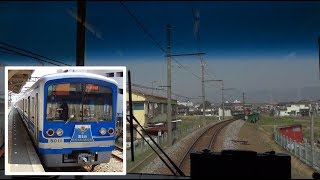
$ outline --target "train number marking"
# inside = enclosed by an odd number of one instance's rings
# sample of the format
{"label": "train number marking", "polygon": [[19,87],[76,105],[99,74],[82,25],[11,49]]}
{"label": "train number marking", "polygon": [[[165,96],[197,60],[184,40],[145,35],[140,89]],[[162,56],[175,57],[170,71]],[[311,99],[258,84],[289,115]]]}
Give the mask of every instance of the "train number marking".
{"label": "train number marking", "polygon": [[63,142],[63,139],[49,139],[49,143],[59,143]]}

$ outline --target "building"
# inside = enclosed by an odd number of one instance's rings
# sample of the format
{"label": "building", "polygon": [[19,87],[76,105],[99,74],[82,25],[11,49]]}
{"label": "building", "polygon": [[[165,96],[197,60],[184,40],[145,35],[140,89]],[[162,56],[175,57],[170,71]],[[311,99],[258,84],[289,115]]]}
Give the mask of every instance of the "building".
{"label": "building", "polygon": [[177,101],[177,104],[180,105],[186,106],[189,107],[193,107],[193,102],[192,102],[188,100],[189,101],[183,102]]}
{"label": "building", "polygon": [[[226,117],[231,117],[232,116],[231,111],[230,109],[224,109],[224,115]],[[221,108],[219,108],[218,111],[218,116],[222,117],[223,115],[223,109]]]}
{"label": "building", "polygon": [[290,103],[281,103],[277,104],[277,105],[274,111],[276,116],[309,116],[309,105],[308,103],[304,103],[296,102],[298,103],[292,102]]}
{"label": "building", "polygon": [[[133,114],[142,126],[146,128],[150,127],[154,127],[155,124],[164,123],[164,125],[167,121],[167,99],[166,95],[162,94],[159,92],[150,92],[146,89],[136,87],[132,87],[132,96],[133,110]],[[171,100],[172,106],[172,120],[176,120],[177,119],[176,114],[177,116],[177,100],[173,99]],[[127,113],[129,116],[129,109],[128,105],[129,101],[129,93],[127,92],[126,100],[127,102]],[[138,126],[138,131],[142,133],[143,134],[141,129]],[[127,122],[127,131],[129,131],[129,125]],[[142,137],[140,135],[136,135],[137,139]]]}
{"label": "building", "polygon": [[190,115],[190,111],[193,115],[194,109],[195,111],[194,107],[193,102],[192,102],[188,100],[189,101],[183,102],[177,101],[178,107],[177,105],[177,109],[178,115]]}
{"label": "building", "polygon": [[277,128],[281,135],[282,135],[288,138],[297,142],[301,143],[303,142],[302,131],[302,126],[300,124],[296,124],[294,125],[278,126]]}
{"label": "building", "polygon": [[189,115],[189,107],[184,105],[178,104],[177,109],[177,110],[178,115],[185,115],[183,116]]}

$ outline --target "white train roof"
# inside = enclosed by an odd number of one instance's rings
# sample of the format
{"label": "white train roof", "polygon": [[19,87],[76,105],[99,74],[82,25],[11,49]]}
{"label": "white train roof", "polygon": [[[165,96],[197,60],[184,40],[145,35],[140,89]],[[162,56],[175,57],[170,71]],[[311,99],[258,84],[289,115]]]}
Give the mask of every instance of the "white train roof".
{"label": "white train roof", "polygon": [[118,83],[114,80],[110,78],[104,77],[104,76],[91,73],[83,72],[62,72],[64,73],[59,73],[47,75],[43,76],[40,80],[41,81],[45,81],[54,80],[62,78],[91,78],[95,79],[109,82],[114,84],[118,86]]}

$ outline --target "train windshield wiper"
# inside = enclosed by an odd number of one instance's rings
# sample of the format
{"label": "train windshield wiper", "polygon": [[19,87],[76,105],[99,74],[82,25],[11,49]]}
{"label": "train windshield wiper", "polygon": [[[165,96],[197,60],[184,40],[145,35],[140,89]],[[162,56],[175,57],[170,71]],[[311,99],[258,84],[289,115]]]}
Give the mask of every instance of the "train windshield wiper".
{"label": "train windshield wiper", "polygon": [[65,125],[70,121],[73,119],[71,118],[70,118],[65,122],[64,126]]}

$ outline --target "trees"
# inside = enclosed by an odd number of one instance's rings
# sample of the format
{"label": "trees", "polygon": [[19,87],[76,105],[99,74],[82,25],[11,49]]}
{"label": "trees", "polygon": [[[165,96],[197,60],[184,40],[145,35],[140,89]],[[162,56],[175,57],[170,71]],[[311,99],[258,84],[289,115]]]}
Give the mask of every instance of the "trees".
{"label": "trees", "polygon": [[[207,101],[205,101],[205,107],[206,109],[211,107],[211,102]],[[202,109],[203,108],[203,104],[200,104],[199,109]]]}

